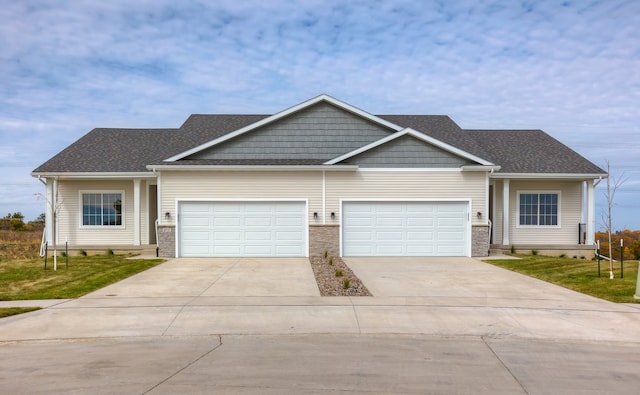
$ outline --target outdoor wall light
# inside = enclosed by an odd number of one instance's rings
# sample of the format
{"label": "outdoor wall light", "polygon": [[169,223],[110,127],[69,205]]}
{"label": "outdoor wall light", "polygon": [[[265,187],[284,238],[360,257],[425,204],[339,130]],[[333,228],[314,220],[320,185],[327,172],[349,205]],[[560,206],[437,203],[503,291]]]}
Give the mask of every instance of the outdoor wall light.
{"label": "outdoor wall light", "polygon": [[169,220],[171,217],[171,216],[170,212],[166,212],[165,215],[165,219]]}
{"label": "outdoor wall light", "polygon": [[318,219],[318,214],[319,213],[315,212],[313,214],[314,219]]}
{"label": "outdoor wall light", "polygon": [[331,212],[331,219],[335,219],[335,212]]}
{"label": "outdoor wall light", "polygon": [[481,212],[477,212],[477,218],[480,219],[482,218],[482,213]]}

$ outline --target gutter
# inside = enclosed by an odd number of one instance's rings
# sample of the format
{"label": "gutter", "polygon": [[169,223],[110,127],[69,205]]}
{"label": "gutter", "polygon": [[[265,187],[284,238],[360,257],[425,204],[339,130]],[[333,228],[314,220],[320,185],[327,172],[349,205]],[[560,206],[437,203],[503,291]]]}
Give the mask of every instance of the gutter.
{"label": "gutter", "polygon": [[496,173],[491,175],[491,178],[498,179],[573,179],[577,180],[596,179],[601,179],[607,175],[603,174],[594,174],[558,173]]}
{"label": "gutter", "polygon": [[499,171],[502,167],[498,165],[464,165],[460,167],[462,171],[468,171],[489,172],[493,175],[494,171]]}
{"label": "gutter", "polygon": [[39,179],[43,177],[48,178],[52,177],[57,178],[92,179],[118,179],[141,178],[156,178],[155,174],[148,172],[72,172],[32,172],[31,176]]}
{"label": "gutter", "polygon": [[335,165],[148,165],[147,168],[154,171],[162,170],[183,171],[356,171],[359,167],[355,165],[343,165],[339,166]]}

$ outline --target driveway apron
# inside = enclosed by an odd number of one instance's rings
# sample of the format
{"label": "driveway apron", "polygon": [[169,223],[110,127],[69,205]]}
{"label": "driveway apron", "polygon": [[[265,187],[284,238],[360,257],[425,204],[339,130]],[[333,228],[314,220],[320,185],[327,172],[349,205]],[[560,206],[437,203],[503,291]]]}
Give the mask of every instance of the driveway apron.
{"label": "driveway apron", "polygon": [[88,295],[86,298],[111,296],[126,297],[188,297],[211,296],[320,296],[308,258],[177,258]]}

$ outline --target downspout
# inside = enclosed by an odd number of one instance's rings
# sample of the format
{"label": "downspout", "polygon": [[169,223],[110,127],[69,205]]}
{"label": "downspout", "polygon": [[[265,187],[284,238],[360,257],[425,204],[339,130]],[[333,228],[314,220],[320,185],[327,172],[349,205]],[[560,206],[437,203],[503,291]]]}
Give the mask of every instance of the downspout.
{"label": "downspout", "polygon": [[153,173],[156,177],[157,182],[156,186],[157,192],[156,190],[156,195],[157,203],[156,201],[157,209],[157,216],[155,222],[156,248],[156,257],[160,256],[159,255],[160,242],[159,235],[158,227],[160,218],[161,207],[160,202],[161,202],[160,195],[161,197],[161,192],[159,176],[157,172],[155,167],[151,169]]}

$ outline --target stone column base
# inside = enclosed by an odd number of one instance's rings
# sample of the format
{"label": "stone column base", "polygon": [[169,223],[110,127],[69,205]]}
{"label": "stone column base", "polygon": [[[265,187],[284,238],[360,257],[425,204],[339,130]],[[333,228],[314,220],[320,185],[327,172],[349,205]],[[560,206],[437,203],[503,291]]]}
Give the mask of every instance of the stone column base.
{"label": "stone column base", "polygon": [[172,258],[176,257],[175,244],[176,239],[175,234],[175,226],[168,226],[158,225],[158,233],[159,241],[158,239],[159,255],[161,257],[165,257]]}
{"label": "stone column base", "polygon": [[340,252],[339,240],[340,240],[340,225],[309,225],[309,256],[323,256],[326,251],[329,256],[339,256]]}

